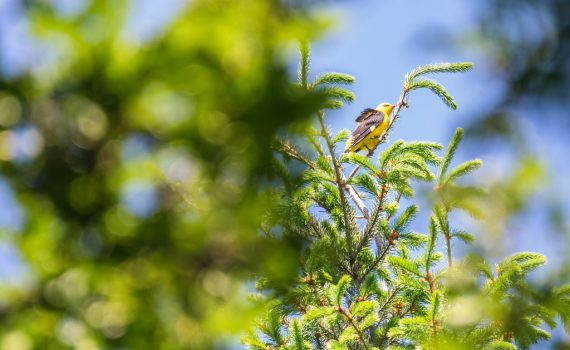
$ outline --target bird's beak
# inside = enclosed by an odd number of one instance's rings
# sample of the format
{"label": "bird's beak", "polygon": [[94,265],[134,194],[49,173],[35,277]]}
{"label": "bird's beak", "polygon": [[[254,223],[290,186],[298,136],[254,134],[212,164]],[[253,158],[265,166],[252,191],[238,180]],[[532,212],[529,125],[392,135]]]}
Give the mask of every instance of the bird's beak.
{"label": "bird's beak", "polygon": [[391,107],[392,109],[396,107],[397,105],[398,104],[395,104],[391,105]]}

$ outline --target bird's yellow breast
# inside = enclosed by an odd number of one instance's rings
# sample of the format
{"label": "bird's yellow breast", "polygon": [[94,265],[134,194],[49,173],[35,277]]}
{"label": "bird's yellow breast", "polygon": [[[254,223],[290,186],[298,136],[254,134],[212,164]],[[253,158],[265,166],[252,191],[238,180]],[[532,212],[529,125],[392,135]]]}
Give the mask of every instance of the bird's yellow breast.
{"label": "bird's yellow breast", "polygon": [[357,145],[350,148],[357,149],[364,147],[370,149],[374,148],[382,135],[386,130],[389,124],[389,118],[385,117],[382,123],[376,126],[371,126],[371,132]]}

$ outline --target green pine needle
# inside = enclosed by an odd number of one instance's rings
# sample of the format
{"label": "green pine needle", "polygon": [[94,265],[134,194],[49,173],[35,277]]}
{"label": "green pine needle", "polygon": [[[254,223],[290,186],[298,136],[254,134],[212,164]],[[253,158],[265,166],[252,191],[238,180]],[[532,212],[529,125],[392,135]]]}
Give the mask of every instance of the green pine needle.
{"label": "green pine needle", "polygon": [[377,307],[378,303],[374,300],[367,300],[361,302],[355,303],[351,308],[353,317],[354,316],[365,316],[369,314],[374,311]]}
{"label": "green pine needle", "polygon": [[341,101],[335,100],[327,100],[324,104],[322,108],[325,109],[329,109],[334,110],[341,109],[344,105]]}
{"label": "green pine needle", "polygon": [[346,89],[336,86],[328,86],[317,89],[317,91],[322,93],[330,99],[334,99],[342,101],[348,103],[352,103],[355,99],[355,95],[350,91]]}
{"label": "green pine needle", "polygon": [[298,350],[304,350],[304,341],[301,327],[298,320],[294,319],[292,323],[291,332],[293,336],[294,340],[295,349]]}
{"label": "green pine needle", "polygon": [[559,287],[554,289],[554,294],[558,296],[558,297],[562,297],[565,296],[570,297],[570,285],[564,285],[566,286]]}
{"label": "green pine needle", "polygon": [[405,245],[408,246],[413,249],[417,249],[423,247],[427,241],[426,235],[423,234],[418,232],[408,232],[410,233],[405,233],[400,235],[400,242]]}
{"label": "green pine needle", "polygon": [[435,291],[431,296],[430,305],[431,303],[430,317],[432,321],[433,321],[437,320],[440,309],[442,298],[441,293],[437,291]]}
{"label": "green pine needle", "polygon": [[333,307],[316,307],[314,308],[313,308],[303,315],[303,322],[305,323],[309,323],[318,320],[331,314],[335,311]]}
{"label": "green pine needle", "polygon": [[328,84],[342,84],[349,85],[355,83],[355,78],[348,74],[333,72],[329,72],[331,73],[326,73],[319,76],[315,79],[314,86],[318,86]]}
{"label": "green pine needle", "polygon": [[380,190],[374,178],[369,174],[361,174],[353,177],[350,181],[350,183],[355,185],[358,189],[364,191],[373,196],[376,196]]}
{"label": "green pine needle", "polygon": [[300,58],[299,77],[299,81],[302,87],[306,89],[308,84],[307,85],[308,78],[310,59],[310,45],[306,40],[300,43],[299,51],[300,49]]}
{"label": "green pine needle", "polygon": [[307,169],[304,174],[302,178],[303,182],[310,183],[315,182],[319,182],[323,181],[332,182],[334,181],[333,175],[326,171],[321,169]]}
{"label": "green pine needle", "polygon": [[484,275],[488,280],[492,280],[494,277],[493,273],[489,264],[484,258],[479,255],[475,254],[467,254],[463,260],[464,261],[464,265]]}
{"label": "green pine needle", "polygon": [[418,213],[419,209],[417,205],[413,204],[405,209],[403,213],[396,220],[396,222],[393,229],[397,231],[398,232],[403,232],[415,217]]}
{"label": "green pine needle", "polygon": [[498,272],[497,277],[488,287],[490,292],[495,295],[500,295],[524,278],[532,271],[546,263],[546,259],[542,254],[526,252],[522,252],[520,253],[516,253],[504,259],[499,263],[497,268]]}
{"label": "green pine needle", "polygon": [[508,266],[528,264],[530,262],[535,262],[533,263],[539,262],[542,264],[546,263],[546,257],[542,254],[531,252],[520,252],[511,255],[508,257],[502,260],[499,266],[504,271]]}
{"label": "green pine needle", "polygon": [[337,285],[336,300],[337,305],[340,306],[342,303],[342,299],[344,295],[349,287],[351,282],[351,277],[348,275],[343,275],[339,281]]}
{"label": "green pine needle", "polygon": [[385,168],[389,160],[393,158],[397,155],[401,148],[405,143],[403,140],[397,140],[391,145],[383,152],[382,152],[380,156],[380,160],[381,168]]}
{"label": "green pine needle", "polygon": [[455,237],[459,239],[465,243],[470,244],[474,242],[475,238],[473,235],[465,231],[457,230],[459,231],[455,231],[452,235],[452,237]]}
{"label": "green pine needle", "polygon": [[447,228],[449,224],[448,221],[448,217],[446,209],[443,206],[439,205],[435,205],[433,209],[435,214],[436,221],[436,225],[437,223],[439,229],[442,230],[443,228]]}
{"label": "green pine needle", "polygon": [[423,277],[415,263],[405,258],[397,256],[389,256],[387,259],[389,263],[393,268],[397,268],[411,273],[419,277]]}
{"label": "green pine needle", "polygon": [[437,227],[434,216],[430,216],[429,229],[429,233],[428,244],[426,249],[425,258],[425,264],[426,272],[430,270],[433,260],[433,255],[437,238]]}
{"label": "green pine needle", "polygon": [[445,174],[454,156],[459,144],[462,139],[463,135],[463,128],[457,128],[450,143],[444,156],[443,160],[438,177],[438,184],[442,186],[442,181]]}
{"label": "green pine needle", "polygon": [[483,162],[479,159],[473,159],[475,160],[470,160],[463,163],[452,169],[447,176],[444,182],[445,184],[454,182],[456,179],[465,175],[480,168]]}
{"label": "green pine needle", "polygon": [[344,153],[341,157],[341,161],[344,162],[366,168],[367,169],[372,173],[374,174],[377,170],[370,158],[360,154],[354,152],[350,152],[348,153]]}
{"label": "green pine needle", "polygon": [[[347,344],[354,341],[358,339],[359,336],[356,330],[352,327],[346,327],[342,332],[340,335],[338,339],[341,344]],[[345,350],[347,350],[350,348],[345,348]]]}
{"label": "green pine needle", "polygon": [[332,175],[334,174],[333,169],[330,163],[327,158],[323,156],[319,156],[316,161],[315,163],[318,168],[331,174]]}
{"label": "green pine needle", "polygon": [[349,348],[344,344],[334,339],[331,339],[331,340],[327,342],[327,349],[336,350],[348,350]]}
{"label": "green pine needle", "polygon": [[429,79],[421,79],[419,80],[415,80],[410,83],[409,87],[411,90],[423,88],[427,88],[437,95],[447,106],[456,111],[457,106],[453,98],[441,84],[433,80]]}
{"label": "green pine needle", "polygon": [[347,129],[344,129],[337,133],[333,139],[333,144],[340,143],[338,142],[343,142],[347,141],[350,136],[351,132]]}
{"label": "green pine needle", "polygon": [[281,314],[277,308],[273,308],[270,312],[268,316],[267,323],[267,327],[264,332],[273,339],[277,343],[281,343],[284,341],[282,337],[281,328]]}
{"label": "green pine needle", "polygon": [[418,179],[426,181],[432,181],[434,178],[434,176],[427,165],[424,160],[418,157],[409,156],[402,160],[402,164],[413,167],[417,170],[422,173],[422,176],[418,178]]}
{"label": "green pine needle", "polygon": [[459,73],[468,71],[473,68],[473,63],[469,62],[461,62],[457,63],[442,63],[430,64],[423,66],[418,67],[411,72],[406,75],[406,81],[409,83],[418,76],[433,73]]}
{"label": "green pine needle", "polygon": [[377,288],[377,280],[375,275],[371,274],[367,275],[360,287],[360,291],[359,289],[360,294],[368,294],[373,291]]}
{"label": "green pine needle", "polygon": [[501,341],[497,340],[490,343],[488,347],[489,350],[517,350],[517,347],[514,345],[510,343],[505,341]]}

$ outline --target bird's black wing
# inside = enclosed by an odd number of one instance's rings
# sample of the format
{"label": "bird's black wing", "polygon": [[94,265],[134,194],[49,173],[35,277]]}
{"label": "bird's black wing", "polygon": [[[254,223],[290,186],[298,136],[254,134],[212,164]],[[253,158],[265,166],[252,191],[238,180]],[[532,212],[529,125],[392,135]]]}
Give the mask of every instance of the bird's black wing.
{"label": "bird's black wing", "polygon": [[366,108],[368,109],[364,109],[361,113],[356,119],[355,121],[357,122],[361,122],[369,116],[373,114],[379,112],[371,108]]}
{"label": "bird's black wing", "polygon": [[378,127],[384,120],[384,113],[376,111],[373,115],[369,117],[356,128],[352,133],[350,146],[348,149],[353,146],[357,144],[366,138],[366,136],[372,132],[371,127]]}

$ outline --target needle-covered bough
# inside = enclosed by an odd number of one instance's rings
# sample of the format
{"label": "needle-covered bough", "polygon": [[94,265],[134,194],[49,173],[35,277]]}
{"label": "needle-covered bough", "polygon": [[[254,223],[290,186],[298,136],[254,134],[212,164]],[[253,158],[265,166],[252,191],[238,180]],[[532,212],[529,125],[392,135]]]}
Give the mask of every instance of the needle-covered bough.
{"label": "needle-covered bough", "polygon": [[[284,140],[278,141],[275,168],[284,185],[275,194],[276,209],[270,212],[261,231],[276,239],[299,238],[303,239],[298,280],[284,288],[276,274],[259,277],[257,286],[261,293],[256,297],[267,304],[267,313],[244,339],[249,348],[256,349],[465,349],[524,349],[549,335],[541,326],[554,326],[557,316],[570,327],[570,286],[561,286],[549,290],[533,288],[527,281],[526,274],[546,263],[545,257],[535,253],[516,253],[502,260],[494,271],[482,256],[472,255],[459,259],[452,254],[452,244],[473,242],[474,235],[454,227],[448,215],[458,209],[475,216],[475,209],[488,199],[486,191],[457,183],[458,179],[480,168],[481,160],[473,159],[452,168],[451,164],[462,137],[462,130],[458,129],[442,157],[437,154],[444,147],[434,142],[407,142],[400,140],[389,143],[375,158],[371,155],[385,142],[403,108],[409,106],[408,97],[411,91],[424,88],[432,91],[450,108],[457,109],[454,100],[440,83],[425,77],[431,74],[465,72],[472,68],[472,63],[443,63],[419,67],[406,75],[403,90],[396,103],[382,103],[375,108],[366,109],[357,117],[355,131],[344,130],[334,136],[325,122],[325,110],[342,108],[343,104],[354,100],[354,95],[344,87],[355,82],[350,75],[335,73],[320,74],[312,83],[308,79],[309,54],[306,45],[302,50],[299,81],[302,88],[326,97],[321,109],[315,112],[318,125],[306,133],[307,143]],[[431,215],[424,234],[409,228],[419,209],[414,201],[413,181],[433,183]],[[408,205],[402,208],[401,198],[406,198]],[[299,162],[304,168],[299,174]],[[352,166],[350,174],[344,171]]]}

